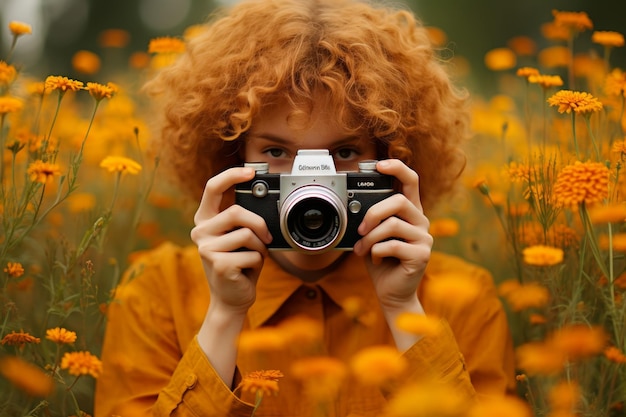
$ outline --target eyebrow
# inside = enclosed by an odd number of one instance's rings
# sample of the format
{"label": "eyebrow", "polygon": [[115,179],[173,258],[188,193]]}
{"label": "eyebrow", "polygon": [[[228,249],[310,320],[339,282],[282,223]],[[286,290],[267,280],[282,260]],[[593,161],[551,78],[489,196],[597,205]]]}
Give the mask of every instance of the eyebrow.
{"label": "eyebrow", "polygon": [[[257,133],[248,135],[248,139],[258,139],[270,141],[278,144],[285,145],[293,145],[294,143],[290,140],[273,134],[265,133]],[[332,142],[333,146],[339,146],[347,144],[351,144],[359,142],[364,140],[364,138],[357,135],[352,135],[350,136],[346,136]]]}

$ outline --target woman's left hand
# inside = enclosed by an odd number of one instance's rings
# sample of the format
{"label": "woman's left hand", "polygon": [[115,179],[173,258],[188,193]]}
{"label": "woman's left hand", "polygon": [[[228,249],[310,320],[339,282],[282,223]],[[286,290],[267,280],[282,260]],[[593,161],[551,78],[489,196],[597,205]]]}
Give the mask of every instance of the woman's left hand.
{"label": "woman's left hand", "polygon": [[423,212],[419,192],[419,179],[417,173],[399,160],[390,159],[377,162],[377,169],[380,173],[394,176],[401,184],[401,192],[393,195],[370,207],[358,229],[359,234],[363,237],[354,245],[354,252],[359,256],[366,256],[368,269],[372,279],[382,308],[389,311],[415,310],[416,305],[421,308],[417,295],[418,287],[430,258],[433,240],[429,232],[429,221]]}

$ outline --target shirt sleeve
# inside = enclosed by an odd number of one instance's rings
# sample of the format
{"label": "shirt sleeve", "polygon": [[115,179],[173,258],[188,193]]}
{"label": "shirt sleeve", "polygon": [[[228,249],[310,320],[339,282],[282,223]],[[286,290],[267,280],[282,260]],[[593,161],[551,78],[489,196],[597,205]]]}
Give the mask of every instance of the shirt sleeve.
{"label": "shirt sleeve", "polygon": [[174,290],[164,277],[180,271],[175,250],[167,249],[154,252],[131,267],[118,288],[107,312],[108,321],[102,350],[103,372],[96,384],[95,405],[95,415],[106,417],[115,416],[166,416],[231,417],[248,416],[252,414],[253,406],[238,399],[216,373],[194,338],[183,347],[177,331],[176,321],[181,319],[172,313],[168,297]]}

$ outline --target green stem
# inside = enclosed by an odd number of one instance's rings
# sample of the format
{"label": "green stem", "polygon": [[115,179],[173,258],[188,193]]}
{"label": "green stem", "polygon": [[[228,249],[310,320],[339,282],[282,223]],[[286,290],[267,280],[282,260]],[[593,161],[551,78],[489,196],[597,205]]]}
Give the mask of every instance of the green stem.
{"label": "green stem", "polygon": [[576,130],[575,115],[576,117],[575,112],[572,112],[571,115],[573,137],[577,159],[580,160],[580,153],[578,144],[577,139]]}

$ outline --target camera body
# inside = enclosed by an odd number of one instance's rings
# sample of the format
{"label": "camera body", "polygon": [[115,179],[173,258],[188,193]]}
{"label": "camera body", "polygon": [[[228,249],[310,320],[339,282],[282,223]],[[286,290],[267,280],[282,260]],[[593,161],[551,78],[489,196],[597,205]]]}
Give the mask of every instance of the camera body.
{"label": "camera body", "polygon": [[236,185],[235,190],[236,203],[264,218],[274,240],[267,246],[271,250],[286,250],[293,249],[308,253],[321,253],[332,249],[343,250],[351,250],[360,237],[357,230],[366,212],[371,206],[395,193],[393,187],[394,177],[378,173],[375,169],[377,161],[369,160],[359,162],[359,172],[337,172],[331,155],[328,150],[307,149],[299,150],[293,164],[291,173],[268,173],[269,163],[245,163],[245,166],[255,168],[256,174],[252,180]]}

